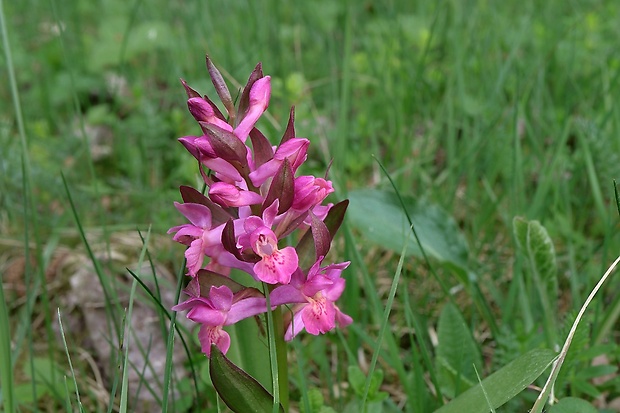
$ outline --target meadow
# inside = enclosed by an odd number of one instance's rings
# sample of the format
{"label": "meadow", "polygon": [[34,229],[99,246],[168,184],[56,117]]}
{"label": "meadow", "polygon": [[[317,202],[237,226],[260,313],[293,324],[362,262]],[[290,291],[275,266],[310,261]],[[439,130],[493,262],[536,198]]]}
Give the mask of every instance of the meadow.
{"label": "meadow", "polygon": [[[342,275],[347,284],[337,306],[354,319],[353,324],[318,337],[302,332],[288,346],[290,412],[523,412],[531,410],[576,319],[578,323],[544,412],[620,412],[620,277],[612,273],[580,318],[577,312],[618,254],[620,206],[616,182],[620,177],[620,61],[618,51],[620,3],[610,0],[562,1],[312,1],[70,1],[0,1],[2,49],[0,109],[0,412],[116,411],[229,412],[216,393],[193,325],[172,310],[186,281],[182,248],[165,232],[186,222],[172,204],[181,201],[180,185],[202,186],[195,160],[176,139],[201,132],[188,110],[181,78],[202,94],[218,98],[205,66],[205,54],[218,66],[235,99],[258,61],[271,79],[271,101],[257,126],[275,146],[285,131],[291,106],[295,106],[296,135],[311,140],[302,174],[324,176],[327,169],[335,190],[328,201],[350,200],[345,220],[333,240],[328,262],[352,261]],[[269,353],[252,354],[251,341],[269,345],[253,318],[228,329],[236,343],[227,356],[270,388]]]}

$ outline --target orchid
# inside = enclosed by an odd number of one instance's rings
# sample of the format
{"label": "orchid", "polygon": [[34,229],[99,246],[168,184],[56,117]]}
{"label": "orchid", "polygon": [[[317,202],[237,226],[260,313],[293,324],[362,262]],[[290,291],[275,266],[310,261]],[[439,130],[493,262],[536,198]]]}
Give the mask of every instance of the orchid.
{"label": "orchid", "polygon": [[[227,116],[206,96],[202,96],[182,81],[188,96],[187,106],[203,133],[198,136],[184,136],[178,140],[199,163],[201,175],[208,190],[205,195],[190,187],[181,187],[184,203],[175,203],[175,207],[188,219],[190,223],[170,228],[174,240],[188,246],[185,255],[190,282],[185,292],[189,298],[172,308],[176,311],[187,311],[187,318],[200,324],[199,338],[203,352],[210,358],[213,344],[225,354],[231,345],[231,339],[224,327],[246,318],[267,312],[266,293],[271,301],[271,311],[281,311],[281,306],[290,306],[292,314],[278,340],[290,340],[304,329],[312,335],[326,333],[338,326],[344,327],[353,321],[335,305],[346,284],[340,273],[348,266],[348,262],[320,267],[329,249],[333,236],[343,219],[347,201],[335,204],[323,202],[335,191],[330,180],[309,175],[294,176],[307,158],[309,139],[295,137],[293,109],[280,144],[274,146],[255,126],[269,105],[271,93],[271,77],[263,75],[261,64],[257,65],[241,93],[237,108],[218,70],[207,60],[208,69],[217,93],[225,107]],[[253,276],[255,287],[238,284],[233,278],[232,268],[241,270]],[[287,245],[286,240],[299,239],[298,245]]]}

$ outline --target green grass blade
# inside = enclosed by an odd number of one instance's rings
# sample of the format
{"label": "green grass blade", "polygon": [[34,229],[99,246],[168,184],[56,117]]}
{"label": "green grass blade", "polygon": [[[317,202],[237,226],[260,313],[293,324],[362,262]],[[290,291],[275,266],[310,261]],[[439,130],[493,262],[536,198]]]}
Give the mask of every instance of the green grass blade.
{"label": "green grass blade", "polygon": [[572,340],[583,317],[585,312],[596,295],[605,282],[610,276],[620,262],[620,257],[619,255],[603,275],[593,289],[581,308],[570,330],[558,357],[554,364],[551,372],[546,383],[533,406],[530,412],[533,413],[541,413],[553,388],[553,386],[565,359],[571,344]]}
{"label": "green grass blade", "polygon": [[[168,409],[168,402],[170,390],[172,374],[172,355],[174,348],[174,340],[176,328],[176,324],[177,312],[173,312],[170,318],[170,324],[167,342],[166,362],[165,367],[163,383],[163,388],[162,413],[167,413]],[[184,278],[182,272],[185,266],[185,262],[178,273],[178,281],[175,299],[175,302],[178,302],[182,289]]]}
{"label": "green grass blade", "polygon": [[[129,347],[132,328],[131,325],[133,306],[137,283],[135,279],[132,283],[129,299],[128,308],[126,315],[126,330],[124,334],[125,339],[123,343],[124,347],[123,374],[121,387],[119,413],[126,413],[128,407],[127,403],[129,398],[128,393],[129,363]],[[141,264],[137,267],[140,268]]]}
{"label": "green grass blade", "polygon": [[70,369],[73,381],[75,388],[75,392],[79,410],[80,412],[84,412],[84,409],[81,400],[80,396],[79,389],[70,354],[66,339],[61,317],[60,308],[57,309],[58,321],[61,335],[65,351]]}
{"label": "green grass blade", "polygon": [[2,402],[0,406],[3,406],[5,413],[14,413],[16,410],[14,395],[14,388],[13,365],[11,354],[11,337],[7,303],[5,302],[4,289],[0,284],[0,370]]}
{"label": "green grass blade", "polygon": [[366,404],[369,391],[371,384],[371,380],[376,367],[383,339],[386,334],[389,323],[389,318],[402,271],[404,260],[406,256],[406,251],[407,245],[405,244],[401,253],[396,272],[392,281],[388,298],[383,315],[378,338],[375,349],[373,353],[368,373],[364,387],[364,394],[362,400],[362,411],[365,412]]}

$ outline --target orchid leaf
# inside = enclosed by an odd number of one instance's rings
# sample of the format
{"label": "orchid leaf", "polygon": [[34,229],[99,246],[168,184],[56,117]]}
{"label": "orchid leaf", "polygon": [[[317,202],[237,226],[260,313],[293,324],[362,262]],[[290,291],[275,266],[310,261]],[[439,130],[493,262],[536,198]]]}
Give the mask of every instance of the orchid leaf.
{"label": "orchid leaf", "polygon": [[302,214],[289,221],[283,221],[279,224],[274,232],[277,236],[279,240],[287,236],[300,227],[307,217],[308,213],[302,213]]}
{"label": "orchid leaf", "polygon": [[200,269],[197,274],[198,283],[200,287],[200,295],[203,297],[208,297],[208,293],[213,286],[218,287],[225,285],[232,291],[235,296],[235,301],[250,297],[264,297],[264,294],[259,290],[253,287],[247,287],[231,279],[230,277],[207,270],[203,269]]}
{"label": "orchid leaf", "polygon": [[184,79],[180,79],[181,82],[186,91],[188,98],[190,98],[201,97],[200,93],[195,90],[188,85]]}
{"label": "orchid leaf", "polygon": [[262,64],[258,63],[250,75],[246,84],[242,92],[241,97],[239,101],[239,106],[237,114],[236,124],[238,125],[243,119],[246,115],[249,108],[249,97],[250,91],[254,83],[260,78],[264,77],[262,69]]}
{"label": "orchid leaf", "polygon": [[[315,239],[312,231],[307,231],[297,245],[296,248],[301,269],[309,268],[316,260],[317,249],[315,245]],[[344,200],[335,205],[332,206],[323,222],[329,232],[330,240],[330,243],[343,221],[345,213],[349,204],[349,200]]]}
{"label": "orchid leaf", "polygon": [[253,128],[250,132],[250,138],[252,143],[252,147],[254,156],[255,169],[261,166],[273,158],[274,154],[273,148],[268,140],[257,128]]}
{"label": "orchid leaf", "polygon": [[278,215],[283,213],[290,209],[293,203],[294,195],[294,174],[288,159],[284,159],[278,170],[272,180],[266,197],[261,209],[261,213],[273,203],[276,199],[279,200]]}
{"label": "orchid leaf", "polygon": [[229,277],[208,270],[202,269],[197,272],[197,277],[200,287],[201,295],[205,297],[208,292],[212,286],[218,287],[224,285],[228,287],[233,293],[237,293],[247,287],[234,281]]}
{"label": "orchid leaf", "polygon": [[[397,195],[389,191],[370,189],[351,191],[349,195],[350,203],[348,215],[351,224],[363,234],[367,240],[386,249],[399,253],[403,250],[404,242],[408,245],[407,254],[422,257],[422,253],[417,244]],[[408,215],[411,217],[422,246],[427,255],[462,272],[467,272],[467,265],[468,247],[453,218],[446,212],[438,206],[422,200],[409,197],[403,197]]]}
{"label": "orchid leaf", "polygon": [[238,248],[237,249],[234,228],[234,224],[232,219],[229,219],[226,223],[222,232],[221,240],[224,248],[229,252],[234,255],[237,259],[242,260],[242,258]]}
{"label": "orchid leaf", "polygon": [[220,206],[221,205],[216,204],[204,195],[192,187],[186,186],[180,186],[180,191],[182,198],[185,203],[193,203],[202,204],[210,209],[212,216],[212,222],[213,226],[218,226],[226,222],[233,217]]}
{"label": "orchid leaf", "polygon": [[234,118],[235,112],[234,104],[231,95],[227,86],[221,74],[212,62],[208,55],[206,57],[206,64],[211,80],[220,99],[224,105],[230,117]]}
{"label": "orchid leaf", "polygon": [[329,231],[331,239],[332,241],[340,227],[344,219],[345,214],[349,205],[349,200],[345,199],[331,207],[324,221],[325,224]]}
{"label": "orchid leaf", "polygon": [[551,364],[555,358],[555,352],[548,349],[534,349],[516,359],[463,393],[447,404],[438,409],[434,413],[489,413],[490,407],[494,409],[499,407],[517,395],[541,375]]}
{"label": "orchid leaf", "polygon": [[295,114],[295,108],[293,105],[290,110],[289,118],[286,129],[280,142],[280,146],[281,145],[287,141],[295,137],[295,130],[294,126]]}
{"label": "orchid leaf", "polygon": [[[264,387],[253,378],[230,361],[224,355],[215,345],[212,344],[209,370],[211,379],[215,388],[222,399],[231,410],[236,413],[257,413],[272,412],[274,403],[273,397]],[[279,406],[279,412],[285,413],[283,407]]]}
{"label": "orchid leaf", "polygon": [[231,163],[235,162],[243,165],[247,165],[247,147],[234,134],[215,125],[205,122],[199,122],[202,129],[211,144],[216,155],[226,161]]}
{"label": "orchid leaf", "polygon": [[331,242],[331,238],[330,233],[327,227],[324,222],[320,220],[310,211],[311,221],[311,231],[314,242],[316,259],[318,260],[321,256],[326,256],[329,251]]}

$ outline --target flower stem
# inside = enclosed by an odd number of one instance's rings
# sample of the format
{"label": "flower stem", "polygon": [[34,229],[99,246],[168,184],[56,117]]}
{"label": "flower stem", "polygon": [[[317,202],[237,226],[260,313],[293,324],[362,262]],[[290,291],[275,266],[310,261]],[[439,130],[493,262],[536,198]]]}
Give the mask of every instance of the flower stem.
{"label": "flower stem", "polygon": [[270,312],[270,293],[273,286],[267,286],[265,295],[267,300],[267,328],[269,340],[272,378],[273,382],[274,401],[280,403],[286,413],[288,411],[289,400],[288,381],[287,345],[284,339],[284,327],[282,310],[280,306]]}
{"label": "flower stem", "polygon": [[287,344],[284,340],[284,329],[282,309],[283,308],[279,307],[273,312],[273,319],[275,335],[274,338],[277,357],[278,379],[279,383],[280,401],[285,411],[288,411],[289,399],[288,369],[287,352]]}

